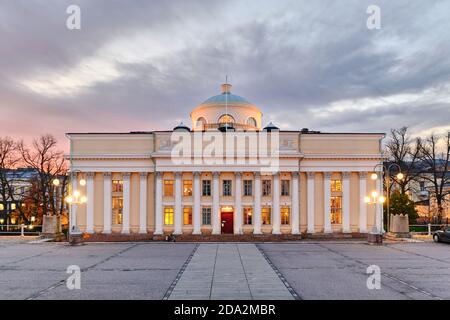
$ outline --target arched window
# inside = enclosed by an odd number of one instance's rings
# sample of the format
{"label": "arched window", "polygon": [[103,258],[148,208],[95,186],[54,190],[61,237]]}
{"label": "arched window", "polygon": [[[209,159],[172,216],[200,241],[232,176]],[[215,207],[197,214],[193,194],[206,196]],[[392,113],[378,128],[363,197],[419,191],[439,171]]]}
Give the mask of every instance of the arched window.
{"label": "arched window", "polygon": [[196,122],[196,126],[199,127],[205,125],[207,122],[205,118],[203,117],[199,117]]}
{"label": "arched window", "polygon": [[218,121],[220,124],[234,124],[235,122],[234,118],[230,115],[229,114],[225,114],[221,116],[220,117]]}
{"label": "arched window", "polygon": [[257,127],[257,122],[255,118],[251,117],[250,116],[247,120],[247,125],[255,127]]}

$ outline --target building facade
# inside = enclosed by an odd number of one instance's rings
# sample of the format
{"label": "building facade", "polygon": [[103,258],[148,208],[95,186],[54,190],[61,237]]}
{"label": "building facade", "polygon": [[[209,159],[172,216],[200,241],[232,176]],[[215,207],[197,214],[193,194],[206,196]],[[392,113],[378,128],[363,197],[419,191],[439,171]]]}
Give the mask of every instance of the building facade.
{"label": "building facade", "polygon": [[243,234],[358,233],[366,233],[375,227],[379,230],[382,224],[382,207],[378,204],[366,204],[363,199],[373,191],[381,192],[381,183],[370,179],[370,174],[382,160],[380,143],[385,134],[373,133],[324,133],[304,129],[297,131],[283,131],[271,124],[263,128],[263,114],[258,107],[241,97],[231,93],[231,85],[225,83],[220,94],[210,98],[191,111],[192,129],[182,124],[169,131],[117,133],[69,133],[71,167],[75,177],[72,181],[72,191],[76,190],[87,197],[87,203],[71,206],[71,224],[88,233],[106,235],[137,235],[150,236],[170,233],[200,235]]}

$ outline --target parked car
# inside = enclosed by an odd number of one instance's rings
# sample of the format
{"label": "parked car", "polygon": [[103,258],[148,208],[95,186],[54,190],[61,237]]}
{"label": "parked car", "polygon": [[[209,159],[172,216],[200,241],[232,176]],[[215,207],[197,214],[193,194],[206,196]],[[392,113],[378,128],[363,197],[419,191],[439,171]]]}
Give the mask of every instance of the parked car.
{"label": "parked car", "polygon": [[433,236],[433,240],[436,242],[445,242],[450,243],[450,228],[448,228],[444,230],[439,230],[434,233]]}

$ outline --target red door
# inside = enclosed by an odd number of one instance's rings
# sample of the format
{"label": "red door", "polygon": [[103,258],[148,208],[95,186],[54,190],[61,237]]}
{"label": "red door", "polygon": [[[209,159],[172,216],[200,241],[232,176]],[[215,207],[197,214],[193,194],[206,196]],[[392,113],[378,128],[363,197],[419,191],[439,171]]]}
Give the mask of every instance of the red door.
{"label": "red door", "polygon": [[222,212],[221,215],[221,225],[222,223],[221,232],[223,234],[233,234],[233,212]]}

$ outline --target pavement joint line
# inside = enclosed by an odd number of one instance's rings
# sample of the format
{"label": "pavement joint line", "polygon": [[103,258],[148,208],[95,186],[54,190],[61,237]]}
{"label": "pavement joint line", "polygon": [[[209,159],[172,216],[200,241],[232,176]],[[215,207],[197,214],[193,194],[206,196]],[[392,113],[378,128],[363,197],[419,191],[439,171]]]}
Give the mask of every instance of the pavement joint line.
{"label": "pavement joint line", "polygon": [[256,247],[262,255],[273,270],[277,275],[278,277],[286,287],[291,294],[294,298],[296,300],[303,300],[301,296],[296,291],[289,283],[285,278],[284,276],[272,262],[270,259],[259,245],[255,245]]}
{"label": "pavement joint line", "polygon": [[209,293],[209,299],[211,300],[213,284],[214,284],[214,279],[216,267],[217,257],[218,256],[219,244],[216,244],[216,252],[213,267],[213,271],[212,276]]}
{"label": "pavement joint line", "polygon": [[[397,282],[402,284],[417,292],[419,292],[433,298],[434,299],[441,300],[443,299],[431,293],[424,290],[425,289],[418,288],[404,280],[401,279],[395,276],[385,272],[380,273],[386,277]],[[368,266],[370,266],[368,264],[358,259],[353,258],[350,256],[337,251],[330,248],[328,248],[322,245],[318,245],[321,247],[335,254],[340,255],[340,256],[353,261],[361,265]],[[408,297],[409,298],[406,293],[391,286],[387,286],[394,290]],[[410,253],[406,251],[405,251],[405,253]]]}
{"label": "pavement joint line", "polygon": [[196,244],[196,246],[195,246],[183,265],[175,277],[174,281],[171,284],[164,295],[162,299],[163,300],[168,300],[174,289],[176,285],[181,278],[181,277],[191,260],[197,250],[200,245],[201,244]]}
{"label": "pavement joint line", "polygon": [[443,260],[444,259],[435,258],[422,254],[417,253],[408,251],[403,249],[398,248],[391,245],[387,247],[393,250],[395,250],[409,254],[418,256],[419,257],[423,257],[432,260],[440,262],[447,264],[450,264],[449,261]]}
{"label": "pavement joint line", "polygon": [[[238,244],[235,244],[239,257],[244,274],[246,282],[247,282],[247,287],[248,287],[251,299],[252,300],[253,300],[253,296],[248,279],[242,259],[242,257],[240,253],[239,246]],[[254,243],[253,245],[255,246]]]}
{"label": "pavement joint line", "polygon": [[[131,249],[137,246],[139,244],[134,244],[120,251],[115,253],[108,257],[88,267],[79,269],[82,272],[86,272],[107,261]],[[66,279],[61,279],[63,280],[60,280],[54,284],[44,289],[39,291],[36,293],[31,295],[24,300],[33,300],[50,291],[60,286],[66,282]]]}

